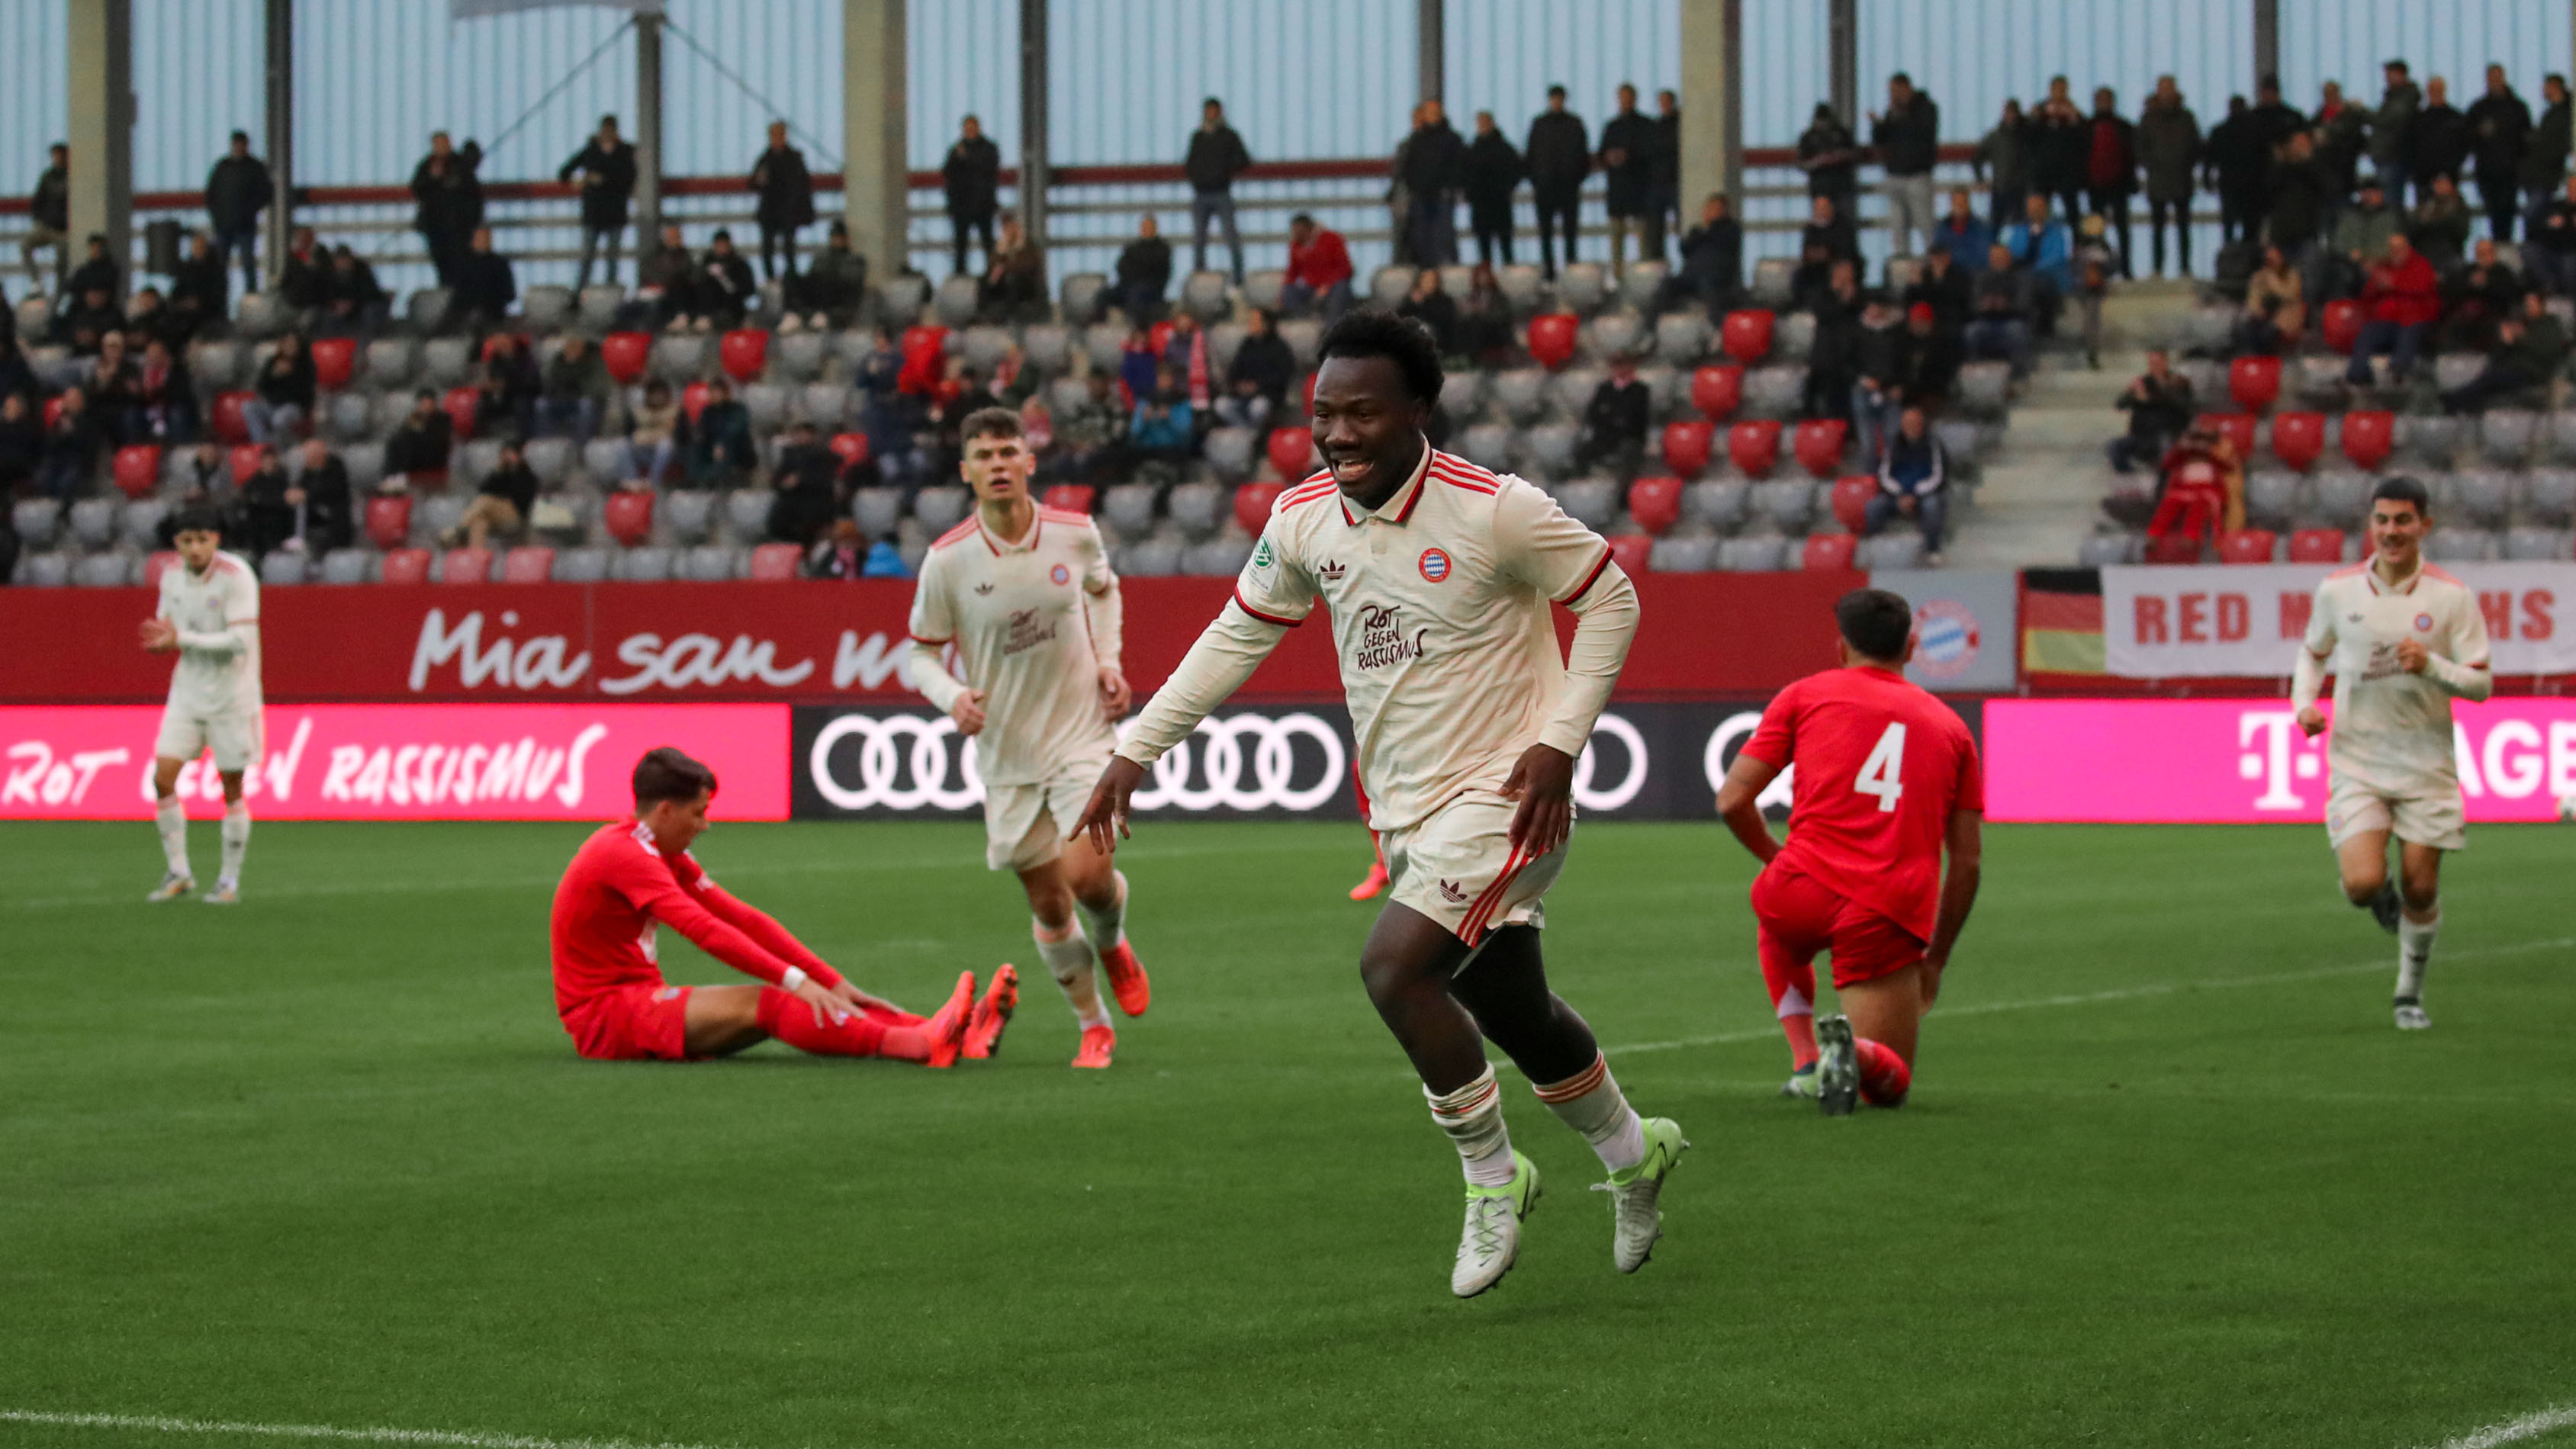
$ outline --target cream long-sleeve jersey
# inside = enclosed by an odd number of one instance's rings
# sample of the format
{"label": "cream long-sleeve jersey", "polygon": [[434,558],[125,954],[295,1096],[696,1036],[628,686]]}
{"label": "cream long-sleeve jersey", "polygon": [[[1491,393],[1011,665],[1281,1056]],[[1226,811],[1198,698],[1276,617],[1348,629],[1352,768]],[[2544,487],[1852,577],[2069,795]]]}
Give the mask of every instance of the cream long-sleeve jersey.
{"label": "cream long-sleeve jersey", "polygon": [[237,555],[219,551],[202,575],[177,562],[161,572],[155,616],[173,624],[178,632],[178,659],[172,671],[168,707],[190,717],[213,717],[259,709],[263,703],[259,637],[260,591],[257,577],[247,562]]}

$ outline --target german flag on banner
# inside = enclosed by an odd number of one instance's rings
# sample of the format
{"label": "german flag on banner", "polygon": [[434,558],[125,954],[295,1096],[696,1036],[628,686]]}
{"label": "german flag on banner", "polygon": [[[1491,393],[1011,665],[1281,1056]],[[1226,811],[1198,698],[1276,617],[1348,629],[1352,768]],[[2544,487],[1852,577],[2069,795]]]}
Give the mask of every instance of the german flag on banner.
{"label": "german flag on banner", "polygon": [[2096,568],[2026,570],[2022,575],[2021,611],[2021,663],[2026,676],[2103,676],[2106,671],[2100,574]]}

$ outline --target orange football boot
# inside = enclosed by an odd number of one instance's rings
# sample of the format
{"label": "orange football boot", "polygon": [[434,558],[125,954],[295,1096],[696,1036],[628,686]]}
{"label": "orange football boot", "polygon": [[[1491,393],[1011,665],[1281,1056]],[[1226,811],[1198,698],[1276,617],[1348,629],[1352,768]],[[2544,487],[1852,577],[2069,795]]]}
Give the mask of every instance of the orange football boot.
{"label": "orange football boot", "polygon": [[1083,1028],[1080,1049],[1070,1065],[1076,1068],[1105,1069],[1111,1065],[1116,1041],[1114,1029],[1106,1024]]}
{"label": "orange football boot", "polygon": [[988,1059],[994,1055],[1018,1001],[1018,976],[1012,964],[1004,963],[995,970],[982,997],[973,1008],[961,1049],[962,1056],[971,1059]]}
{"label": "orange football boot", "polygon": [[1151,987],[1147,976],[1128,942],[1123,940],[1117,945],[1098,954],[1109,980],[1116,1002],[1123,1013],[1131,1017],[1143,1016],[1151,1003]]}
{"label": "orange football boot", "polygon": [[927,1025],[932,1034],[931,1054],[925,1064],[934,1069],[952,1067],[958,1056],[974,1011],[976,982],[973,971],[962,972],[950,996],[940,1009],[929,1018]]}
{"label": "orange football boot", "polygon": [[1382,894],[1390,883],[1390,876],[1382,861],[1375,861],[1362,881],[1350,890],[1349,897],[1355,902],[1363,902],[1371,900]]}

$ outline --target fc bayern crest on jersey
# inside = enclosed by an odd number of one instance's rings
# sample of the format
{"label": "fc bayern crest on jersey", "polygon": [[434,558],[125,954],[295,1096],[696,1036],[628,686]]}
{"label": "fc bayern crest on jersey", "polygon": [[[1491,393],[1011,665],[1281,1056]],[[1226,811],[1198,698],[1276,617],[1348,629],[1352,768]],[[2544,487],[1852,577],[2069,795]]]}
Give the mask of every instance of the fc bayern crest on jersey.
{"label": "fc bayern crest on jersey", "polygon": [[1435,547],[1424,550],[1419,560],[1419,571],[1427,581],[1435,583],[1444,581],[1453,568],[1449,556],[1441,549]]}
{"label": "fc bayern crest on jersey", "polygon": [[2434,626],[2434,618],[2428,613],[2418,613],[2413,622],[2413,628],[2419,632],[2430,632]]}
{"label": "fc bayern crest on jersey", "polygon": [[1070,576],[1068,568],[1060,563],[1053,566],[1050,575],[1053,582],[1058,585],[1068,584]]}

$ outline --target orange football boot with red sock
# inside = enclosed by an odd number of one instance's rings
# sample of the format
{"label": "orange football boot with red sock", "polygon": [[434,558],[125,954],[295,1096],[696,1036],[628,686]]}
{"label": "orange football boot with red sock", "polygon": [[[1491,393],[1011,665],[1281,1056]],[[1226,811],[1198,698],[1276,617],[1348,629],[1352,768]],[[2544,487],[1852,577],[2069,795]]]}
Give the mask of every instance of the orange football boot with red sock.
{"label": "orange football boot with red sock", "polygon": [[1003,963],[995,971],[982,997],[973,1008],[960,1052],[967,1059],[989,1059],[997,1052],[1002,1035],[1018,1002],[1018,974],[1011,964]]}
{"label": "orange football boot with red sock", "polygon": [[975,1006],[976,981],[973,971],[962,972],[950,996],[940,1009],[929,1018],[926,1027],[932,1038],[931,1053],[924,1065],[935,1069],[951,1067],[958,1058]]}
{"label": "orange football boot with red sock", "polygon": [[1122,939],[1117,945],[1098,952],[1099,961],[1107,976],[1120,1011],[1131,1017],[1143,1016],[1152,1001],[1150,983],[1130,944]]}
{"label": "orange football boot with red sock", "polygon": [[1106,1024],[1085,1027],[1082,1032],[1079,1051],[1070,1064],[1074,1068],[1105,1069],[1111,1065],[1116,1041],[1114,1029]]}

